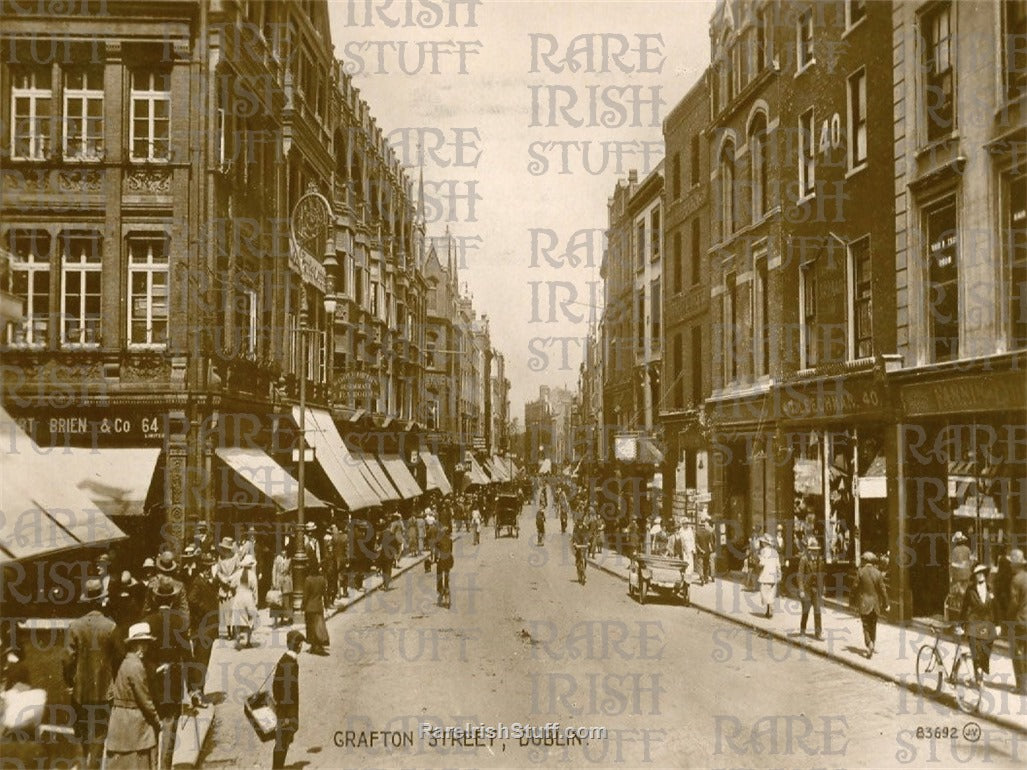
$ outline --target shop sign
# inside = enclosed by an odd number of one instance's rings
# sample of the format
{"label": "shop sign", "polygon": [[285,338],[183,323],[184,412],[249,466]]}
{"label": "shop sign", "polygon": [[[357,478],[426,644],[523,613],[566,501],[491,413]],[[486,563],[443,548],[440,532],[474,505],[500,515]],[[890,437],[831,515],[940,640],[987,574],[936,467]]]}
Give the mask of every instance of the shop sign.
{"label": "shop sign", "polygon": [[885,401],[881,385],[875,380],[865,379],[859,380],[829,379],[810,384],[794,385],[786,385],[779,392],[780,413],[784,419],[802,419],[838,417],[880,413]]}
{"label": "shop sign", "polygon": [[15,422],[41,447],[60,446],[84,447],[125,446],[162,446],[168,429],[168,414],[161,412],[115,410],[101,408],[62,411],[58,412],[50,411],[33,414],[12,414]]}
{"label": "shop sign", "polygon": [[376,390],[376,378],[372,373],[352,371],[342,373],[342,375],[335,378],[334,389],[337,400],[348,402],[356,400],[369,400],[373,398]]}
{"label": "shop sign", "polygon": [[909,416],[974,412],[1022,410],[1027,406],[1023,373],[1016,370],[1002,373],[985,373],[933,382],[913,383],[902,387],[901,400],[904,413]]}
{"label": "shop sign", "polygon": [[614,436],[614,455],[617,460],[628,462],[635,462],[638,456],[638,436],[635,434],[626,435],[622,434]]}

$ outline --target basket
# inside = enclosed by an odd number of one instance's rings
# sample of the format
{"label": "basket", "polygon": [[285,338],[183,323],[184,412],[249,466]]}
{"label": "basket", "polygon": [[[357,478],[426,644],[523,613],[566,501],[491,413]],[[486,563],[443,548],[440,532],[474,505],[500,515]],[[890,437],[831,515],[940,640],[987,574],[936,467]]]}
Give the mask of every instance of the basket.
{"label": "basket", "polygon": [[278,722],[273,699],[270,693],[264,690],[260,690],[247,697],[244,706],[244,713],[261,741],[268,742],[275,737]]}

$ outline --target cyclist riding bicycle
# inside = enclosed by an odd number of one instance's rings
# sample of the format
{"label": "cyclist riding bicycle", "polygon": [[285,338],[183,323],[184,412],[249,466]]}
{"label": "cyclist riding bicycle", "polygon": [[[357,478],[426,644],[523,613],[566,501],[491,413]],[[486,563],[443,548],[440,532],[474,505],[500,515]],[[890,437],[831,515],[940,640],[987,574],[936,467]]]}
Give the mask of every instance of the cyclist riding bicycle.
{"label": "cyclist riding bicycle", "polygon": [[590,541],[590,534],[589,529],[584,522],[580,522],[575,525],[572,535],[572,545],[574,549],[576,570],[579,577],[579,581],[584,582],[585,565],[587,565],[586,556]]}

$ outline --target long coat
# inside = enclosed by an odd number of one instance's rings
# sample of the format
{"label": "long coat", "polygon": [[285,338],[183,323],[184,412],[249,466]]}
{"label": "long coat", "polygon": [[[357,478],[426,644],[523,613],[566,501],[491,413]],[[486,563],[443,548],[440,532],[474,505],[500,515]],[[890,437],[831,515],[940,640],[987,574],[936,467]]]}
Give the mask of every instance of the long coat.
{"label": "long coat", "polygon": [[72,701],[81,704],[98,704],[107,702],[109,689],[114,679],[121,653],[116,633],[117,624],[98,610],[93,610],[72,621],[69,627],[64,656],[63,674],[66,682],[72,689]]}
{"label": "long coat", "polygon": [[296,732],[299,726],[299,670],[297,658],[285,652],[279,660],[275,669],[272,682],[272,693],[279,722],[281,729]]}
{"label": "long coat", "polygon": [[889,604],[882,574],[873,564],[864,564],[859,570],[857,577],[855,593],[855,608],[862,615],[881,614],[882,610],[887,610]]}
{"label": "long coat", "polygon": [[315,573],[306,576],[303,588],[302,607],[305,616],[307,641],[314,647],[324,647],[329,645],[329,638],[324,617],[325,609],[324,599],[326,588],[326,581],[323,575]]}
{"label": "long coat", "polygon": [[107,749],[112,752],[124,753],[150,750],[157,744],[155,727],[160,721],[151,695],[143,662],[138,653],[131,653],[126,656],[119,669],[112,688],[112,710],[106,742]]}

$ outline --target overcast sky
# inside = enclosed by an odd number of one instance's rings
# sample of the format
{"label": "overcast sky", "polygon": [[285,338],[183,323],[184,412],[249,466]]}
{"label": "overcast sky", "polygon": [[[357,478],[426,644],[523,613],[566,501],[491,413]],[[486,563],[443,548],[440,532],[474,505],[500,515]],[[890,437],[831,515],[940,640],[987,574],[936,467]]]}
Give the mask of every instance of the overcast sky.
{"label": "overcast sky", "polygon": [[[636,167],[642,177],[661,159],[661,121],[698,78],[709,60],[708,22],[715,3],[674,1],[586,2],[582,0],[488,0],[474,9],[471,27],[467,4],[413,0],[328,0],[336,55],[346,63],[377,121],[417,177],[419,134],[423,141],[429,235],[442,235],[447,228],[468,246],[461,274],[480,313],[488,314],[493,343],[505,356],[511,385],[511,412],[523,421],[523,402],[537,396],[539,384],[575,386],[591,304],[602,304],[599,274],[607,200],[617,180]],[[579,264],[552,265],[533,253],[533,240],[543,246],[555,237],[554,260],[558,260],[575,232],[595,230],[592,249],[578,249]],[[591,34],[591,60],[586,45],[577,45],[573,71],[565,65],[572,40]],[[552,306],[550,291],[561,301],[569,299],[568,282],[577,294],[574,304]],[[430,153],[440,131],[445,147]],[[577,147],[548,142],[579,142]]]}

